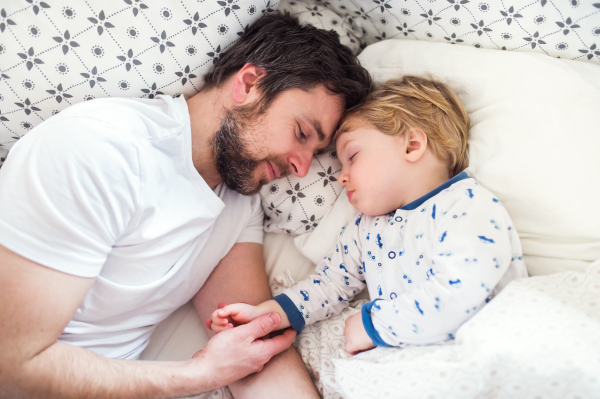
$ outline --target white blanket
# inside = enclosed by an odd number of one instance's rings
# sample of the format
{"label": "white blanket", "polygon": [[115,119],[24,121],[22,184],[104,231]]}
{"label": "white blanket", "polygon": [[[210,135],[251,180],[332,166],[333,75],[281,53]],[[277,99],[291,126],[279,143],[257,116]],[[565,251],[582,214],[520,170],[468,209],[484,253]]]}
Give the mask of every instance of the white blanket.
{"label": "white blanket", "polygon": [[[343,330],[345,318],[357,311],[363,300],[340,315],[306,328],[298,338],[296,345],[316,384],[324,398],[366,399],[371,398],[557,398],[600,398],[600,260],[589,266],[585,272],[568,272],[519,280],[510,284],[489,304],[459,329],[455,341],[447,344],[426,346],[411,346],[404,348],[377,348],[352,357],[343,351]],[[289,280],[280,278],[281,285],[287,285]]]}
{"label": "white blanket", "polygon": [[[600,260],[587,267],[586,272],[568,272],[516,281],[511,284],[458,331],[456,342],[447,345],[417,346],[398,349],[379,348],[351,357],[344,353],[343,329],[345,318],[357,312],[364,300],[345,310],[339,315],[305,328],[295,344],[323,398],[449,398],[573,398],[585,399],[600,398]],[[182,313],[178,311],[158,328],[143,358],[149,360],[188,360],[207,340],[192,306],[188,304]],[[272,288],[275,294],[295,280],[304,279],[315,267],[296,250],[293,237],[279,234],[267,234],[265,238],[265,254]],[[226,388],[200,396],[212,399],[232,398]],[[289,267],[293,274],[277,275]]]}

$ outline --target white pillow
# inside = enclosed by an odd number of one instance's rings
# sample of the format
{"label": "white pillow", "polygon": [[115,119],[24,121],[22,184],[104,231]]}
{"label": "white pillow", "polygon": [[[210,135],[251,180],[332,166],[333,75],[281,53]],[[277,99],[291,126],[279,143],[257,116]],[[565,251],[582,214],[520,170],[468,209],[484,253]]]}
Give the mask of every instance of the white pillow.
{"label": "white pillow", "polygon": [[589,63],[556,59],[539,54],[495,51],[428,42],[389,40],[368,46],[358,57],[377,83],[406,74],[433,76],[457,90],[471,118],[469,147],[470,164],[468,173],[497,196],[507,209],[521,238],[526,264],[531,275],[548,274],[566,270],[584,270],[589,263],[600,258],[600,155],[600,134],[598,122],[600,107],[600,66]]}
{"label": "white pillow", "polygon": [[313,157],[313,160],[305,177],[300,178],[292,174],[284,178],[274,180],[269,184],[264,186],[260,192],[262,204],[265,214],[264,228],[265,232],[274,232],[297,235],[313,231],[334,203],[342,189],[337,181],[341,168],[335,149],[330,146],[327,151]]}
{"label": "white pillow", "polygon": [[323,258],[334,248],[342,228],[346,226],[355,217],[358,212],[350,203],[344,189],[338,197],[333,205],[323,218],[317,227],[310,233],[300,235],[294,238],[294,243],[299,252],[316,265]]}
{"label": "white pillow", "polygon": [[117,96],[124,97],[152,97],[159,93],[190,96],[198,92],[203,85],[202,76],[211,69],[215,60],[239,37],[246,27],[267,12],[274,11],[279,0],[248,0],[199,2],[195,0],[160,2],[146,0],[54,1],[41,2],[2,1],[0,8],[0,165],[14,142],[38,124],[70,105],[94,98]]}

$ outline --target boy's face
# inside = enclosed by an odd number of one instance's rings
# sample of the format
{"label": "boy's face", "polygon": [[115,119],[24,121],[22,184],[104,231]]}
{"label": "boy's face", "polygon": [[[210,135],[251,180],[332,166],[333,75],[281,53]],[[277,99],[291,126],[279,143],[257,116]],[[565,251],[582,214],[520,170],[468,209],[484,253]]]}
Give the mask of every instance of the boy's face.
{"label": "boy's face", "polygon": [[371,125],[357,118],[355,126],[360,126],[354,130],[341,134],[337,140],[336,145],[338,156],[342,164],[342,171],[338,179],[341,185],[345,187],[350,203],[359,211],[368,215],[382,215],[397,209],[405,204],[403,193],[403,174],[407,173],[410,166],[403,155],[405,151],[404,138],[400,135],[391,136],[382,133]]}

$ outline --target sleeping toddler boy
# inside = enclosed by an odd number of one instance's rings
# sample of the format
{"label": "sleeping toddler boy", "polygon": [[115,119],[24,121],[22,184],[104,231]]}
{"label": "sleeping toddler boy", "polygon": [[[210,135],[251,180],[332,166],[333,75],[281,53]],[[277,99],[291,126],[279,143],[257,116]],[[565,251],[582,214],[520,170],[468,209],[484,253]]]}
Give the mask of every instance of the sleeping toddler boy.
{"label": "sleeping toddler boy", "polygon": [[400,346],[404,344],[429,344],[453,338],[459,326],[471,317],[512,280],[527,276],[519,239],[508,213],[496,197],[463,171],[468,166],[467,145],[469,118],[458,96],[447,86],[435,81],[408,76],[388,82],[369,96],[366,102],[348,111],[334,138],[342,169],[338,181],[345,188],[349,201],[361,213],[340,231],[337,244],[317,266],[315,274],[261,305],[231,304],[212,313],[212,329],[218,332],[270,312],[278,313],[282,320],[279,329],[291,326],[299,332],[303,327],[341,312],[355,295],[366,288],[373,300],[363,305],[362,311],[348,318],[344,333],[347,352],[354,353],[377,346]]}

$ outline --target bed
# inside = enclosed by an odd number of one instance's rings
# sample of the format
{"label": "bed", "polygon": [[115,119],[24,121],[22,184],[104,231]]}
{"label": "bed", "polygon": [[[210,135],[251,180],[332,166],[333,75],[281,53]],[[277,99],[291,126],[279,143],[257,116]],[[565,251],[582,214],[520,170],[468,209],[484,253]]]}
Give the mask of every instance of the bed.
{"label": "bed", "polygon": [[[600,398],[600,208],[596,205],[600,194],[600,65],[600,3],[586,0],[471,1],[465,0],[311,0],[274,2],[245,0],[203,2],[108,1],[76,4],[64,1],[10,1],[0,6],[0,163],[14,142],[39,123],[73,103],[106,96],[192,95],[202,88],[201,79],[221,53],[258,17],[277,8],[297,14],[304,23],[339,32],[341,41],[355,52],[377,83],[405,74],[432,76],[452,86],[459,93],[471,118],[469,174],[498,196],[508,210],[519,233],[530,278],[515,281],[459,330],[454,341],[445,344],[398,349],[378,348],[351,357],[343,351],[343,327],[345,318],[358,311],[367,298],[363,293],[342,314],[306,328],[294,343],[323,398]],[[265,216],[264,256],[273,294],[310,274],[332,245],[338,232],[355,213],[335,179],[340,170],[333,148],[315,157],[307,177],[281,179],[263,188],[261,194]],[[158,326],[141,359],[188,360],[207,340],[192,305],[186,304]],[[225,388],[203,394],[199,398],[231,397]]]}

